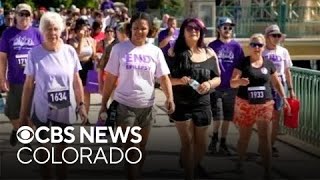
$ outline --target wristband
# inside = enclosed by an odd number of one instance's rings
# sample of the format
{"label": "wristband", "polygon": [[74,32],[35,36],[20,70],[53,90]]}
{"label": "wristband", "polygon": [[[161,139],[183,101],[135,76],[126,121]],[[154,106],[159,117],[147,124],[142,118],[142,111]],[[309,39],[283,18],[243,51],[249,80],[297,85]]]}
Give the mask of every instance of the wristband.
{"label": "wristband", "polygon": [[290,91],[294,89],[292,87],[288,87],[289,92]]}

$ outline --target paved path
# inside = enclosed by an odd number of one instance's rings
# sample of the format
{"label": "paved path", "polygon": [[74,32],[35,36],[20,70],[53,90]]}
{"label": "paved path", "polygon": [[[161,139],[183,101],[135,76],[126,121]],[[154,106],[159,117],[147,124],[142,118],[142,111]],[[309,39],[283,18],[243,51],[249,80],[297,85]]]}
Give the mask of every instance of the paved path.
{"label": "paved path", "polygon": [[[148,145],[148,156],[145,163],[145,167],[143,173],[143,179],[183,179],[183,171],[179,167],[178,162],[180,145],[177,132],[173,124],[169,123],[167,114],[163,111],[164,96],[161,91],[157,90],[156,93],[157,99],[156,103],[158,111],[157,121],[152,130]],[[257,135],[253,134],[248,151],[248,159],[245,164],[245,173],[241,175],[235,172],[235,160],[237,159],[235,147],[238,136],[237,129],[232,125],[230,131],[228,138],[228,144],[234,154],[229,157],[207,154],[203,162],[208,171],[214,179],[262,179],[263,169],[258,163],[259,157],[256,152],[257,148]],[[280,152],[280,157],[273,159],[273,175],[274,179],[320,179],[320,159],[309,155],[280,142],[276,142]],[[17,162],[16,153],[19,147],[11,148],[8,141],[11,131],[11,127],[7,119],[2,115],[0,115],[0,152],[1,156],[0,163],[0,179],[38,179],[39,175],[39,168],[36,164],[28,165],[22,165]],[[123,179],[124,175],[122,164],[118,165],[105,165],[102,161],[98,161],[96,165],[89,165],[88,163],[73,165],[69,167],[69,179]],[[95,122],[99,108],[100,96],[95,94],[92,98],[90,112],[90,121]],[[97,150],[98,145],[90,145],[93,149]],[[80,144],[75,144],[74,147],[79,148]],[[102,147],[107,149],[109,145],[105,145]],[[23,157],[31,157],[28,155],[23,155]],[[34,142],[34,146],[38,145]]]}

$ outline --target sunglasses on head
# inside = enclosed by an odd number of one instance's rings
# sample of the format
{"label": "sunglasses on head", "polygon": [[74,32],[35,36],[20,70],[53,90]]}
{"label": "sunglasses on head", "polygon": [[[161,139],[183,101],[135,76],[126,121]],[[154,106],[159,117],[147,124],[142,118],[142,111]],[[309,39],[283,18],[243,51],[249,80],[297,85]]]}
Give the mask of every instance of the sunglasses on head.
{"label": "sunglasses on head", "polygon": [[188,32],[192,32],[193,30],[198,31],[200,31],[201,28],[197,26],[189,25],[188,26],[187,24],[186,29]]}
{"label": "sunglasses on head", "polygon": [[17,14],[21,17],[30,17],[32,15],[28,12],[20,12]]}
{"label": "sunglasses on head", "polygon": [[230,30],[230,31],[234,28],[230,26],[223,26],[223,30],[227,31],[225,30]]}
{"label": "sunglasses on head", "polygon": [[261,43],[256,43],[252,42],[249,44],[251,48],[252,46],[253,48],[257,47],[261,48],[265,45]]}
{"label": "sunglasses on head", "polygon": [[280,34],[272,34],[270,35],[274,38],[281,38],[282,35]]}

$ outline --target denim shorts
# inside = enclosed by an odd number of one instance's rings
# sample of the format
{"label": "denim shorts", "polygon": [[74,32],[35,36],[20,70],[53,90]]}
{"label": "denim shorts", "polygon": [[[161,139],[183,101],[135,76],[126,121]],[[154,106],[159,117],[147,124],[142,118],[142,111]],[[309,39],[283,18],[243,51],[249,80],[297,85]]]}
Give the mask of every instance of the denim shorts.
{"label": "denim shorts", "polygon": [[[274,109],[277,111],[281,111],[284,105],[283,97],[282,99],[280,95],[279,94],[279,93],[276,92],[275,89],[272,89],[272,93],[273,99],[275,103],[274,104]],[[285,92],[287,92],[287,87],[285,82],[281,81],[282,84],[284,88]]]}

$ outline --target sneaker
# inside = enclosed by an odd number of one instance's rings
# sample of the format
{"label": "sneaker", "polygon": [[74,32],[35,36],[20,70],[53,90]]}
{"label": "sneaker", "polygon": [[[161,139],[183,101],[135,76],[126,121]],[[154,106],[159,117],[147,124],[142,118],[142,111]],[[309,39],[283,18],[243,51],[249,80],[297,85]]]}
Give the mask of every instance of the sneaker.
{"label": "sneaker", "polygon": [[231,156],[231,152],[230,151],[226,145],[220,145],[219,149],[219,153],[220,153],[226,156]]}
{"label": "sneaker", "polygon": [[210,145],[209,143],[208,149],[212,154],[216,154],[217,152],[217,141],[215,140],[211,140]]}
{"label": "sneaker", "polygon": [[211,176],[204,167],[199,164],[199,165],[196,166],[194,172],[195,178],[200,178],[200,179],[204,178],[207,179],[211,179]]}
{"label": "sneaker", "polygon": [[17,136],[17,131],[16,130],[12,130],[10,138],[10,145],[14,147],[15,146],[16,146],[18,141]]}
{"label": "sneaker", "polygon": [[279,152],[277,148],[276,147],[272,147],[272,156],[275,157],[279,157]]}

